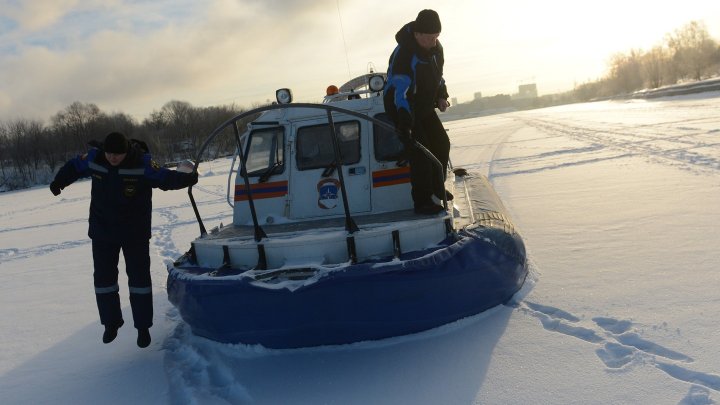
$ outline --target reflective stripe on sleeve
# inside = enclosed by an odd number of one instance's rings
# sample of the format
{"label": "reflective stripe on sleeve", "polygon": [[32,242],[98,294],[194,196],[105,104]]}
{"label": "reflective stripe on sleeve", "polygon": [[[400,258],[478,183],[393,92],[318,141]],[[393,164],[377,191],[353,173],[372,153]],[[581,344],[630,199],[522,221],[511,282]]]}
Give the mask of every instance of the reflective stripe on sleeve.
{"label": "reflective stripe on sleeve", "polygon": [[109,172],[107,168],[106,168],[101,165],[97,164],[93,162],[89,162],[88,165],[89,169],[97,171],[103,173],[107,173]]}
{"label": "reflective stripe on sleeve", "polygon": [[153,288],[149,287],[129,287],[129,292],[132,294],[151,294]]}

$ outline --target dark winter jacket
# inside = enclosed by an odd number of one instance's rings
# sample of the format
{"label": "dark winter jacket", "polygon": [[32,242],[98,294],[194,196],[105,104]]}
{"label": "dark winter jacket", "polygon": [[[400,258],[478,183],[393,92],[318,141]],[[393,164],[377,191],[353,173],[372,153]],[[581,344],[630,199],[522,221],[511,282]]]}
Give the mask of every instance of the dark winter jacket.
{"label": "dark winter jacket", "polygon": [[114,167],[106,160],[104,152],[99,148],[93,148],[86,154],[70,160],[60,169],[55,178],[55,183],[62,189],[80,178],[92,176],[92,184],[88,234],[91,239],[118,241],[145,240],[151,237],[152,188],[159,188],[163,190],[181,189],[197,183],[197,173],[183,173],[159,167],[152,159],[150,154],[145,152],[137,145],[133,145],[121,164]]}
{"label": "dark winter jacket", "polygon": [[434,109],[439,98],[449,98],[443,75],[444,56],[442,47],[439,41],[433,49],[426,50],[419,46],[414,37],[413,29],[415,22],[410,22],[398,31],[395,37],[398,44],[390,56],[387,74],[388,78],[384,91],[384,101],[386,112],[394,118],[398,128],[411,128],[415,116],[418,112],[425,113]]}

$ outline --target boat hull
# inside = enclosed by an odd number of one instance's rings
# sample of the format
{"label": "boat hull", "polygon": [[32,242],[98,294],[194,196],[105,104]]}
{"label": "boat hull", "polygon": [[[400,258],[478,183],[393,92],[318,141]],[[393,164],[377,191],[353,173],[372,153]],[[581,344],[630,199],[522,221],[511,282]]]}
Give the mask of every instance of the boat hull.
{"label": "boat hull", "polygon": [[181,265],[170,266],[167,287],[169,299],[179,310],[182,317],[190,326],[194,334],[225,343],[259,344],[271,348],[290,348],[342,344],[416,333],[473,315],[508,301],[522,286],[528,271],[524,245],[518,234],[506,225],[500,226],[470,225],[433,248],[402,255],[399,260],[391,258],[337,268],[296,288],[272,288],[249,277],[219,277],[197,276],[211,270]]}

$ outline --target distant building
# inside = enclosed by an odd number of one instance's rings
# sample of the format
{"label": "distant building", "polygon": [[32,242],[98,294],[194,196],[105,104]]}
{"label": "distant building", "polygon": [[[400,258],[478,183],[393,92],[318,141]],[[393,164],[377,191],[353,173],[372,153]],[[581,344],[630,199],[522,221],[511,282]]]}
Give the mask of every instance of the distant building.
{"label": "distant building", "polygon": [[482,97],[482,93],[480,92],[475,92],[474,95],[474,100],[480,100]]}
{"label": "distant building", "polygon": [[458,102],[456,97],[452,97],[454,98],[451,98],[451,105],[455,106],[458,105]]}
{"label": "distant building", "polygon": [[514,98],[518,99],[537,98],[538,96],[537,87],[535,83],[531,84],[519,85],[518,90],[518,94]]}

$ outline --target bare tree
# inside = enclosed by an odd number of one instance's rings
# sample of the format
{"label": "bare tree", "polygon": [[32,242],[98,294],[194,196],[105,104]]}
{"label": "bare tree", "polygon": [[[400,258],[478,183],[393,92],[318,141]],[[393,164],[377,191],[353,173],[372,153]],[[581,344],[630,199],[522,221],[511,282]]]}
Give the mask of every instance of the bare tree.
{"label": "bare tree", "polygon": [[633,50],[628,54],[618,53],[612,56],[610,63],[610,74],[609,78],[612,84],[615,94],[619,94],[626,93],[641,89],[643,85],[642,67],[641,56],[641,51]]}
{"label": "bare tree", "polygon": [[8,136],[7,148],[7,152],[13,170],[8,179],[14,187],[26,186],[36,181],[42,162],[42,155],[41,148],[45,147],[42,137],[43,131],[41,122],[19,119],[6,124],[5,130]]}
{"label": "bare tree", "polygon": [[645,81],[645,85],[650,88],[656,88],[662,86],[668,75],[667,67],[669,63],[669,55],[667,49],[661,46],[656,46],[642,56],[642,70]]}
{"label": "bare tree", "polygon": [[51,118],[51,125],[53,134],[60,137],[64,142],[64,150],[60,153],[67,155],[76,151],[84,149],[88,141],[98,137],[97,123],[105,116],[96,105],[91,103],[84,104],[76,101],[69,106],[64,110],[59,112]]}
{"label": "bare tree", "polygon": [[10,167],[9,144],[9,138],[7,129],[5,124],[0,122],[0,188],[5,187],[7,182],[8,175],[8,171]]}
{"label": "bare tree", "polygon": [[681,78],[687,78],[697,80],[702,80],[716,62],[715,57],[719,45],[710,37],[704,23],[693,21],[685,26],[666,36],[666,40],[668,47],[673,53],[673,59]]}

